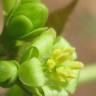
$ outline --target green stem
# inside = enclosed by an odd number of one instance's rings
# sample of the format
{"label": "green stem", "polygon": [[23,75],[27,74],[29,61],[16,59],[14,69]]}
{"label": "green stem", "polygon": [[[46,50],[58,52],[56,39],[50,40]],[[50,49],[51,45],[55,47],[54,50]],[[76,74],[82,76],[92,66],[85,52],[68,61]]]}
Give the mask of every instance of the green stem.
{"label": "green stem", "polygon": [[86,67],[82,70],[81,71],[79,82],[81,84],[91,83],[91,82],[95,81],[96,83],[96,64],[91,64],[93,65],[90,65]]}

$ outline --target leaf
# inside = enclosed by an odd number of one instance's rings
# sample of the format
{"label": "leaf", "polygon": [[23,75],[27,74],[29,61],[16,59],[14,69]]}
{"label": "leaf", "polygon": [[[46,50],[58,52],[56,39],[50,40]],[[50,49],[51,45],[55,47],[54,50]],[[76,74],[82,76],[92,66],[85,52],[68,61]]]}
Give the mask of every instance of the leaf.
{"label": "leaf", "polygon": [[78,0],[73,0],[65,9],[65,7],[62,9],[60,9],[50,14],[49,17],[48,21],[46,25],[51,27],[55,28],[58,34],[61,33],[65,25],[68,20],[69,17],[73,11],[76,5]]}

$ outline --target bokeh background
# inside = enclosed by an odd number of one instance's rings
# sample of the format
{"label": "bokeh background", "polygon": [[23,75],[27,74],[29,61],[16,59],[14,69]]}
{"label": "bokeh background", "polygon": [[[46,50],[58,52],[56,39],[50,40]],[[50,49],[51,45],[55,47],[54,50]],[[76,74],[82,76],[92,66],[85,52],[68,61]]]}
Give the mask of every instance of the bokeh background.
{"label": "bokeh background", "polygon": [[[76,47],[78,54],[78,59],[84,62],[85,64],[85,66],[89,64],[93,64],[96,63],[96,0],[78,0],[78,1],[77,5],[76,5],[74,10],[70,16],[67,23],[66,24],[62,31],[63,31],[62,35],[67,38],[72,45]],[[76,92],[74,96],[96,96],[96,82],[94,82],[87,84],[79,85]],[[72,3],[72,0],[43,0],[44,3],[48,6],[49,10],[49,12],[50,14],[55,11],[59,9],[60,10],[61,10],[70,4],[71,1]],[[0,32],[2,32],[3,19],[2,14],[0,11]],[[0,10],[2,10],[2,6],[1,1],[3,0],[0,0]],[[0,94],[4,92],[6,91],[2,89],[0,89],[0,90]]]}

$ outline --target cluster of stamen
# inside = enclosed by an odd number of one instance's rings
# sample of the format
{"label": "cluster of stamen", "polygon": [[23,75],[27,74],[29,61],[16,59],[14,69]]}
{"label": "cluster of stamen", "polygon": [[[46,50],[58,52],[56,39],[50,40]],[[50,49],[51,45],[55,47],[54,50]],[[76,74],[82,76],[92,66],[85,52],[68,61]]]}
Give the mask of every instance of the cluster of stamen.
{"label": "cluster of stamen", "polygon": [[[75,52],[75,48],[65,48],[63,52],[62,51],[61,49],[55,49],[52,54],[51,58],[48,59],[47,63],[49,71],[51,72],[55,69],[57,75],[60,81],[65,81],[65,79],[74,79],[75,78],[75,74],[74,74],[73,70],[79,70],[84,66],[81,62],[72,60],[69,58],[73,56],[71,55]],[[63,63],[61,62],[65,62],[68,61],[69,62],[66,68],[66,65],[61,66],[59,65]]]}

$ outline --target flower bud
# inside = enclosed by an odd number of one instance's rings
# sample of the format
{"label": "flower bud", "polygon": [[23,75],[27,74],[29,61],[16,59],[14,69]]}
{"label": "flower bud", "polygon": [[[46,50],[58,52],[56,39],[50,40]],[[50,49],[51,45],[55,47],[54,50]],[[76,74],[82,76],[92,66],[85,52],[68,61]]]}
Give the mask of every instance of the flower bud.
{"label": "flower bud", "polygon": [[23,4],[22,4],[15,10],[14,14],[10,20],[9,21],[6,27],[7,27],[6,30],[6,35],[10,37],[11,38],[15,39],[19,39],[24,36],[31,33],[34,29],[44,26],[44,24],[45,24],[48,17],[48,10],[45,5],[44,5],[40,3],[25,3]]}
{"label": "flower bud", "polygon": [[17,66],[17,62],[13,61],[0,61],[0,85],[5,87],[6,86],[10,85],[11,84],[15,81],[17,76],[17,70],[18,72],[17,68],[18,70]]}

